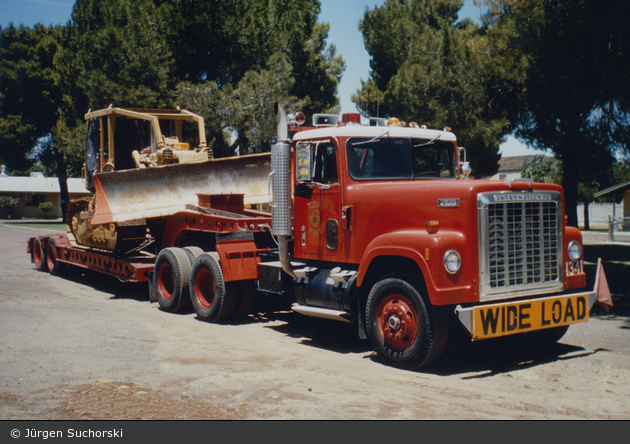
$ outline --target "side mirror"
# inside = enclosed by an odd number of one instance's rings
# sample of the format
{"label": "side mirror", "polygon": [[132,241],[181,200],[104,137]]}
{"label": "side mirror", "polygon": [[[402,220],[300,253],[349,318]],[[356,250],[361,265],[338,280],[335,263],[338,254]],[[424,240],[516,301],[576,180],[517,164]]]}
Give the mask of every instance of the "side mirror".
{"label": "side mirror", "polygon": [[298,144],[296,148],[297,180],[301,182],[310,182],[312,179],[312,157],[311,146],[313,145],[307,144]]}
{"label": "side mirror", "polygon": [[470,163],[466,161],[466,151],[464,147],[458,147],[458,149],[461,153],[463,151],[464,155],[463,158],[464,160],[459,162],[461,174],[465,177],[469,176],[472,170],[469,164]]}

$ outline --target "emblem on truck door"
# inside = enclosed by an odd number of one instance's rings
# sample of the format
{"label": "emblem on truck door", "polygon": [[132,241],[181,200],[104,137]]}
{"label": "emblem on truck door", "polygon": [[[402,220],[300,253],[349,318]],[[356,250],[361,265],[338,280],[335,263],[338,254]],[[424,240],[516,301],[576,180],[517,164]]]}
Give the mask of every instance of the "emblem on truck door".
{"label": "emblem on truck door", "polygon": [[438,207],[443,208],[454,208],[459,207],[459,200],[458,198],[455,198],[451,199],[438,199]]}

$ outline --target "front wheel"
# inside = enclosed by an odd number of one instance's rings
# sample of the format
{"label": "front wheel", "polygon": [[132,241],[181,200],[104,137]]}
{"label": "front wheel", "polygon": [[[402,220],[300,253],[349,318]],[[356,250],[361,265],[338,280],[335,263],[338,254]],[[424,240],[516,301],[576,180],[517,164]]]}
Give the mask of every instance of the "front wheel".
{"label": "front wheel", "polygon": [[448,321],[444,308],[428,306],[416,288],[404,279],[398,278],[386,278],[376,283],[368,296],[366,312],[367,333],[371,343],[378,356],[388,364],[399,368],[414,369],[428,365],[436,360],[441,354],[445,347],[448,334]]}

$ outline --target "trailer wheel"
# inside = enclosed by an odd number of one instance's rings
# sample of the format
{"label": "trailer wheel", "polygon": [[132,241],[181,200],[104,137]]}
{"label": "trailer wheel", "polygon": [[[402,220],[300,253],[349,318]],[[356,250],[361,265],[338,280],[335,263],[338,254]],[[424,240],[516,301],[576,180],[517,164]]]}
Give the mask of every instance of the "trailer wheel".
{"label": "trailer wheel", "polygon": [[418,289],[405,280],[398,278],[385,278],[374,285],[368,297],[366,311],[366,319],[367,333],[374,349],[380,358],[390,365],[401,368],[414,369],[428,365],[436,360],[441,354],[445,346],[448,333],[448,321],[444,308],[427,306]]}
{"label": "trailer wheel", "polygon": [[54,238],[51,237],[48,242],[46,250],[46,259],[47,267],[51,275],[59,275],[61,270],[59,269],[62,265],[58,260],[57,253],[54,241]]}
{"label": "trailer wheel", "polygon": [[47,271],[47,267],[45,250],[42,239],[40,237],[36,237],[33,243],[32,256],[32,261],[35,265],[36,269],[39,271]]}
{"label": "trailer wheel", "polygon": [[192,268],[190,283],[191,299],[195,311],[200,319],[209,322],[219,322],[231,315],[234,309],[235,299],[233,293],[227,291],[226,285],[220,265],[219,256],[217,252],[210,252],[200,255],[195,261]]}
{"label": "trailer wheel", "polygon": [[195,259],[205,252],[200,247],[192,246],[182,247],[183,250],[187,255],[190,261],[191,265],[193,264]]}
{"label": "trailer wheel", "polygon": [[155,266],[155,272],[153,290],[155,293],[155,298],[163,310],[170,312],[176,312],[185,307],[189,300],[189,283],[191,268],[190,262],[187,255],[182,249],[176,248],[167,248],[160,251],[156,259]]}

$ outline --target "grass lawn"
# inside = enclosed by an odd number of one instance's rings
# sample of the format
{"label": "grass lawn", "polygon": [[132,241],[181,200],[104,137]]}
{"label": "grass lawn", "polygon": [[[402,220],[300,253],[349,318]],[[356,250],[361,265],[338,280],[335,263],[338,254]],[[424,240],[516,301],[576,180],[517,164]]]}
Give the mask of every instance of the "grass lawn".
{"label": "grass lawn", "polygon": [[19,226],[29,228],[33,228],[37,229],[50,231],[51,233],[62,232],[66,233],[66,227],[64,223],[50,222],[51,223],[43,222],[30,222],[32,223],[26,222],[22,223],[22,222],[14,222],[10,223],[6,223],[2,225]]}

